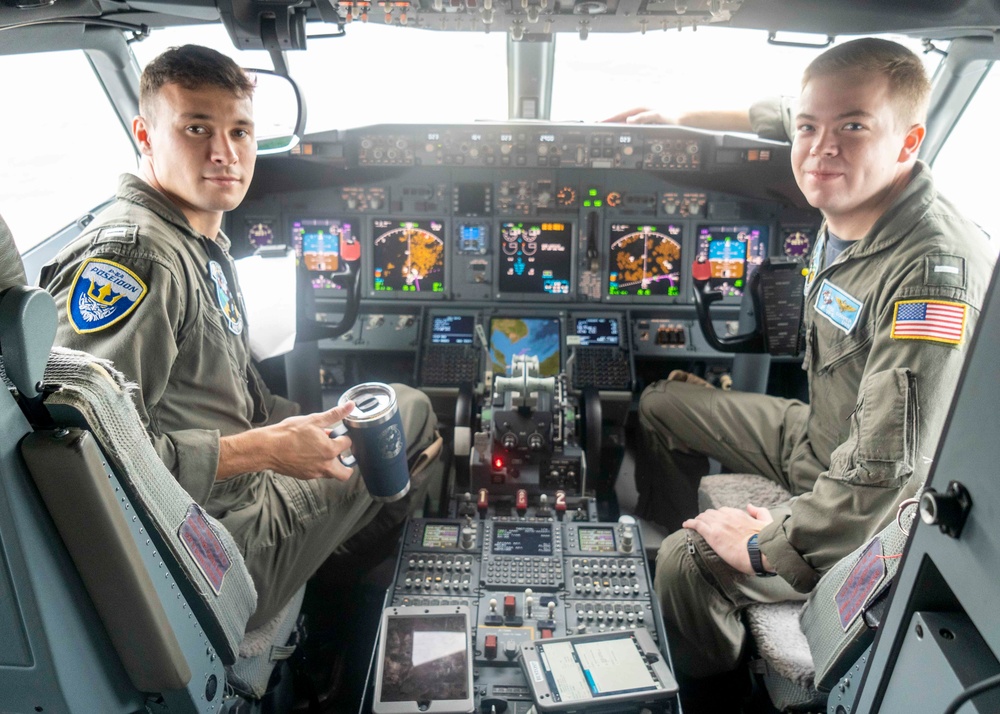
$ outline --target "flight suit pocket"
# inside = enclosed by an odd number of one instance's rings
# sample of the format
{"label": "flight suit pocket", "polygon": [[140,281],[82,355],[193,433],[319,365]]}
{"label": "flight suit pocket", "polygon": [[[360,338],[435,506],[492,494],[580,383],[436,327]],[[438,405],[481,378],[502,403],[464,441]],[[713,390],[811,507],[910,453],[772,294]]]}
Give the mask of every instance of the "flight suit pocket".
{"label": "flight suit pocket", "polygon": [[856,408],[852,414],[849,438],[832,453],[829,477],[860,485],[888,488],[899,488],[913,472],[917,450],[916,387],[915,379],[908,369],[896,368],[869,375],[864,381]]}

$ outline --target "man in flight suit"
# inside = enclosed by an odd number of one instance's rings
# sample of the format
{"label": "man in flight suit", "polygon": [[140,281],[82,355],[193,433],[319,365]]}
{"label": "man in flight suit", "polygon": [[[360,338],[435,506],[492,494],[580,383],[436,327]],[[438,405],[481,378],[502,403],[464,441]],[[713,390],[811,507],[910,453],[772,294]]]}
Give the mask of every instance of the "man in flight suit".
{"label": "man in flight suit", "polygon": [[328,428],[352,409],[351,403],[319,414],[299,416],[297,404],[271,394],[252,363],[241,292],[229,251],[230,241],[221,230],[223,214],[241,204],[253,176],[256,154],[252,102],[253,82],[232,60],[213,50],[190,45],[166,51],[144,69],[140,89],[140,115],[133,120],[132,133],[141,153],[139,175],[122,175],[115,203],[95,219],[82,236],[43,268],[40,281],[62,305],[56,343],[109,359],[136,384],[135,403],[160,457],[193,499],[224,524],[240,546],[258,592],[258,607],[249,624],[251,629],[271,620],[332,552],[358,533],[362,549],[405,518],[409,500],[421,498],[440,438],[431,404],[424,394],[399,384],[395,387],[406,438],[413,496],[385,507],[371,499],[358,475],[336,458],[351,445],[348,436],[330,438]]}
{"label": "man in flight suit", "polygon": [[[795,119],[791,161],[796,181],[810,204],[822,211],[825,220],[810,262],[805,295],[806,353],[810,403],[708,388],[682,373],[649,386],[638,405],[643,435],[659,468],[645,483],[646,514],[679,529],[664,540],[657,557],[655,584],[688,709],[698,708],[690,693],[708,691],[741,663],[746,637],[739,610],[751,603],[803,599],[827,570],[884,527],[895,514],[900,501],[917,493],[925,481],[997,257],[984,233],[936,192],[928,167],[916,158],[924,136],[929,84],[920,59],[896,43],[869,37],[836,46],[813,61],[805,71]],[[710,455],[735,473],[758,473],[784,486],[795,498],[774,508],[719,509],[697,514],[696,491]]]}

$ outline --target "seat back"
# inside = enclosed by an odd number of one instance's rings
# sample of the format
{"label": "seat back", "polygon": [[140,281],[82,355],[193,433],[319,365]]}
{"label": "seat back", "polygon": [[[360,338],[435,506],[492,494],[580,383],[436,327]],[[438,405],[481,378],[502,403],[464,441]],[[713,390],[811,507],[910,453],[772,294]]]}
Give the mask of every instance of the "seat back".
{"label": "seat back", "polygon": [[124,378],[109,365],[82,353],[50,348],[55,331],[55,305],[46,292],[26,287],[20,258],[9,232],[0,219],[0,374],[7,388],[0,389],[0,710],[7,712],[133,712],[142,709],[152,692],[172,712],[222,712],[228,665],[236,662],[246,623],[256,604],[256,594],[239,552],[228,533],[193,502],[158,459],[139,421]]}

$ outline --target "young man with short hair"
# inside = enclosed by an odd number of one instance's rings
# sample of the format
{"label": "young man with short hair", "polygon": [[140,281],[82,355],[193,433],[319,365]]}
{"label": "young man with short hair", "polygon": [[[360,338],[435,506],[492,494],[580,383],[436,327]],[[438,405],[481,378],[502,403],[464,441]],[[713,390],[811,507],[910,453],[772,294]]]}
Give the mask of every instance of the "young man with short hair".
{"label": "young man with short hair", "polygon": [[[867,38],[836,45],[806,68],[794,123],[792,166],[799,188],[825,219],[810,261],[805,294],[806,348],[803,368],[808,371],[810,403],[755,394],[725,392],[674,378],[654,383],[643,392],[639,408],[644,437],[661,469],[641,486],[641,514],[680,529],[664,540],[658,555],[655,582],[677,671],[692,692],[698,680],[734,671],[743,657],[746,635],[739,611],[748,604],[805,598],[826,570],[878,532],[895,516],[898,503],[918,493],[925,481],[996,260],[996,252],[983,232],[936,192],[929,169],[917,157],[925,133],[924,118],[930,87],[920,60],[904,47],[886,40]],[[784,486],[795,498],[773,508],[719,509],[697,514],[697,487],[710,455],[735,473],[758,473]]]}
{"label": "young man with short hair", "polygon": [[395,385],[413,482],[410,498],[384,507],[372,501],[358,475],[336,458],[351,445],[348,436],[330,438],[328,428],[351,410],[351,403],[322,413],[298,416],[298,405],[270,393],[252,362],[242,297],[222,224],[224,213],[240,205],[253,177],[256,156],[251,79],[233,60],[209,48],[189,45],[165,51],[144,69],[140,87],[140,111],[131,128],[141,154],[139,175],[123,174],[115,202],[89,225],[82,236],[43,268],[40,281],[62,305],[56,343],[106,358],[138,385],[135,403],[160,457],[192,498],[226,526],[239,544],[258,591],[258,607],[249,624],[252,629],[270,620],[334,550],[365,527],[362,548],[402,521],[409,503],[423,495],[429,466],[440,444],[434,412],[426,395],[402,385]]}

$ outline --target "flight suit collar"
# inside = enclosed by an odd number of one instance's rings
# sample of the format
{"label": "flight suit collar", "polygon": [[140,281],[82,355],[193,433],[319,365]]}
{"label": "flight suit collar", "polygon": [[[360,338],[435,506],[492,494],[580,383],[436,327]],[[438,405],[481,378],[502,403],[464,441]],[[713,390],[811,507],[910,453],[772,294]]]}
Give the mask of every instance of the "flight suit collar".
{"label": "flight suit collar", "polygon": [[[117,198],[140,205],[155,213],[164,220],[175,226],[186,235],[203,240],[213,240],[195,231],[181,210],[164,195],[139,177],[133,174],[128,173],[120,175]],[[231,243],[227,236],[221,230],[214,240],[228,255]]]}

